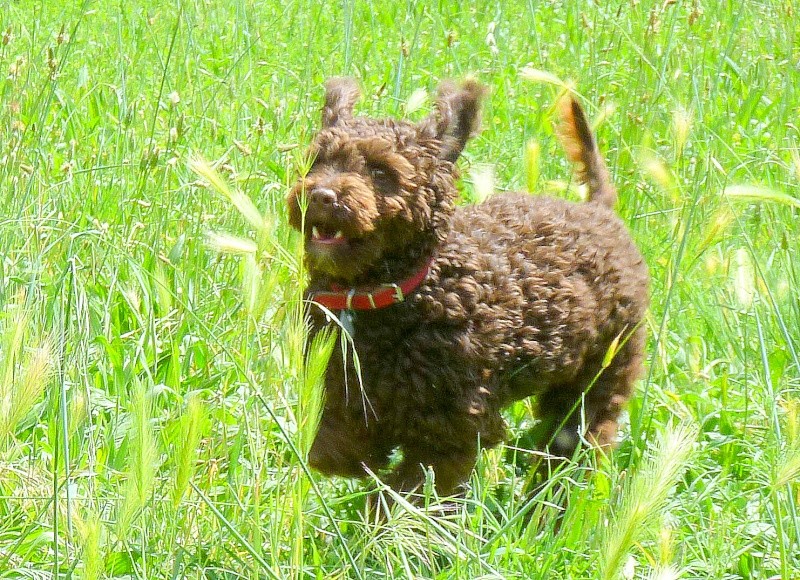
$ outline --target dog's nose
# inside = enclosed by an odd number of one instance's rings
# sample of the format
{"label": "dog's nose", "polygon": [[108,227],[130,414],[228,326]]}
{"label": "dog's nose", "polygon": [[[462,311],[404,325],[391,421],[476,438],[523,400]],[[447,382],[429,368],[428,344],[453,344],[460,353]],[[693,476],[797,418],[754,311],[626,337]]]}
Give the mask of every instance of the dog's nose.
{"label": "dog's nose", "polygon": [[309,200],[311,204],[322,206],[328,206],[335,205],[337,201],[337,196],[335,192],[328,188],[313,188],[309,195]]}

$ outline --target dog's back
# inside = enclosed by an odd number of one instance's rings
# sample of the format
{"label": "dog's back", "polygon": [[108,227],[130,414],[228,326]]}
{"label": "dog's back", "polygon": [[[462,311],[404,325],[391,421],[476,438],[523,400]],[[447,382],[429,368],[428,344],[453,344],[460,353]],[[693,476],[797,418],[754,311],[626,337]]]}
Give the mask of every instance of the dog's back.
{"label": "dog's back", "polygon": [[[459,287],[464,279],[476,279],[482,289],[482,300],[463,316],[472,321],[470,339],[473,344],[501,344],[506,347],[492,363],[505,374],[495,395],[505,403],[534,394],[538,395],[538,417],[543,423],[543,442],[555,453],[570,456],[578,442],[581,430],[599,446],[613,445],[620,408],[632,393],[633,382],[641,373],[645,334],[642,323],[649,303],[649,272],[643,258],[614,208],[618,196],[583,109],[571,96],[559,102],[560,123],[557,131],[569,160],[574,164],[576,179],[588,188],[588,203],[575,203],[553,197],[515,193],[497,194],[478,206],[460,208],[454,216],[450,238],[441,249],[438,261],[443,265],[439,288]],[[503,304],[499,313],[493,306]]]}

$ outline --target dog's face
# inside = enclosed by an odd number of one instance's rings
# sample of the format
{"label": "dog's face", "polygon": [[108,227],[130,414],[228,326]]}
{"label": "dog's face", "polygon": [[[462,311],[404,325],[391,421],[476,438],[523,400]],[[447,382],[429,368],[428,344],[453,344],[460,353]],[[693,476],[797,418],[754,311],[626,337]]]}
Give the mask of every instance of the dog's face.
{"label": "dog's face", "polygon": [[434,113],[418,124],[390,119],[380,120],[352,116],[352,110],[359,94],[355,82],[350,79],[332,79],[327,83],[321,130],[312,144],[309,152],[314,161],[308,174],[293,187],[288,197],[290,224],[304,233],[306,253],[311,271],[349,283],[378,265],[391,255],[403,255],[404,249],[425,239],[444,235],[455,197],[453,164],[478,124],[480,99],[484,91],[477,83],[469,82],[458,88],[447,85],[441,88]]}

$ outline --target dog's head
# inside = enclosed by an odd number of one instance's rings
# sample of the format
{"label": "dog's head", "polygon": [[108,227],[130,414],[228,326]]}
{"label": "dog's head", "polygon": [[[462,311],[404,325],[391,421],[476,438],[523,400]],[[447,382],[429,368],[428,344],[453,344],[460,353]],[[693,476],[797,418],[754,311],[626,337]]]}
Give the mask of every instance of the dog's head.
{"label": "dog's head", "polygon": [[479,124],[479,105],[485,89],[473,80],[458,86],[444,83],[440,88],[434,112],[420,123],[353,116],[353,107],[359,96],[358,87],[353,79],[335,78],[327,82],[321,129],[308,152],[314,161],[307,175],[299,180],[288,195],[290,225],[304,232],[307,258],[312,272],[346,282],[351,282],[380,267],[384,260],[396,259],[427,244],[430,248],[445,236],[456,197],[454,163]]}

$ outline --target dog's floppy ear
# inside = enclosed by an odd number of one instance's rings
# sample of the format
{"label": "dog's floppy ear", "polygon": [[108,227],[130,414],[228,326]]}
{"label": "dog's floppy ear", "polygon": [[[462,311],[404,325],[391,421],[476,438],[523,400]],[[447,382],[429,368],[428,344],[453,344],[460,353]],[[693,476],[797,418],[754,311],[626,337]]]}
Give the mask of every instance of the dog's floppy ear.
{"label": "dog's floppy ear", "polygon": [[485,87],[473,79],[468,79],[458,86],[451,82],[445,82],[440,85],[434,113],[420,123],[420,133],[438,139],[441,143],[439,158],[451,162],[455,162],[463,150],[468,140],[478,132],[480,124],[480,113],[481,101],[487,91]]}
{"label": "dog's floppy ear", "polygon": [[335,77],[326,81],[325,86],[326,91],[325,98],[325,103],[322,110],[322,124],[324,128],[330,127],[344,120],[352,118],[353,107],[360,96],[360,91],[355,80],[348,77]]}

